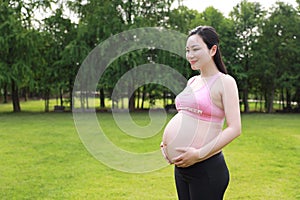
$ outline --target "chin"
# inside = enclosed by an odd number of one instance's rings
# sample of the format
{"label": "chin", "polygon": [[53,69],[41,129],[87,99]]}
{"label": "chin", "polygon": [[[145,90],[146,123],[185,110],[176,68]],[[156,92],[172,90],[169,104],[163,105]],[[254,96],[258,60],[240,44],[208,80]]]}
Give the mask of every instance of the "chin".
{"label": "chin", "polygon": [[198,70],[201,69],[196,66],[191,66],[191,69],[194,70]]}

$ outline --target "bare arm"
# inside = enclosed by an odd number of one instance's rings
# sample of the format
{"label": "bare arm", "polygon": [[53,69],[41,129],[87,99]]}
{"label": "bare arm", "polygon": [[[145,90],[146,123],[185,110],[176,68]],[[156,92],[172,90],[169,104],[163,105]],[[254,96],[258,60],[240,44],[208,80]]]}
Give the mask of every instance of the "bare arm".
{"label": "bare arm", "polygon": [[204,160],[209,157],[222,150],[223,146],[224,147],[241,134],[241,125],[240,112],[238,92],[237,86],[235,81],[232,77],[227,75],[222,81],[223,85],[222,96],[222,101],[224,109],[227,126],[219,135],[207,144],[199,149],[190,148],[186,149],[177,149],[183,152],[183,154],[176,158],[174,164],[178,166],[185,167],[189,166],[197,162]]}
{"label": "bare arm", "polygon": [[241,131],[241,126],[240,111],[239,102],[238,91],[236,83],[232,77],[228,76],[224,79],[223,84],[224,88],[222,96],[223,103],[225,114],[225,115],[227,126],[218,136],[209,143],[197,151],[199,151],[199,160],[202,160],[204,158],[209,157],[219,151],[233,140],[240,135]]}

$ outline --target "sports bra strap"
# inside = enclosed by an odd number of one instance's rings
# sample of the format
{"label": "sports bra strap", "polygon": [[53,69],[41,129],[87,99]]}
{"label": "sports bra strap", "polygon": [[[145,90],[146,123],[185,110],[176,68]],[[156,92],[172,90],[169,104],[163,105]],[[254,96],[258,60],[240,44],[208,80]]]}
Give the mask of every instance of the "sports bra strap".
{"label": "sports bra strap", "polygon": [[[218,72],[218,73],[212,76],[207,83],[207,87],[208,85],[209,89],[212,85],[217,79],[221,74],[221,72]],[[191,85],[195,80],[197,76],[193,76],[189,81],[188,79],[187,85]]]}
{"label": "sports bra strap", "polygon": [[195,80],[197,76],[193,76],[192,78],[188,80],[187,85],[191,85]]}
{"label": "sports bra strap", "polygon": [[221,74],[219,71],[217,74],[213,75],[213,77],[208,81],[207,86],[210,88],[217,79]]}

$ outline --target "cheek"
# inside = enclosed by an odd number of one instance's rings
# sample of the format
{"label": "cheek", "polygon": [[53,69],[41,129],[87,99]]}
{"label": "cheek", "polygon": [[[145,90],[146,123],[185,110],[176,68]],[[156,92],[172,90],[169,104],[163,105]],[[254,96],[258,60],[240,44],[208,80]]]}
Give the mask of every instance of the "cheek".
{"label": "cheek", "polygon": [[206,52],[202,49],[197,51],[196,51],[194,55],[199,58],[204,56],[205,58]]}

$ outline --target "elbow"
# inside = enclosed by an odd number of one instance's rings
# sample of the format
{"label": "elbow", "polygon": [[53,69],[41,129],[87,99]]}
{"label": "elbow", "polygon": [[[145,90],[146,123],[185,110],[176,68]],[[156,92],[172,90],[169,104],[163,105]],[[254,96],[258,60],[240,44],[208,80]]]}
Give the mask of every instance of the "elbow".
{"label": "elbow", "polygon": [[237,125],[232,125],[231,128],[231,132],[233,137],[236,138],[240,136],[242,132],[242,128],[240,124],[235,124]]}
{"label": "elbow", "polygon": [[242,131],[242,124],[240,119],[239,117],[239,121],[238,119],[234,124],[234,126],[236,137],[239,137],[241,135]]}
{"label": "elbow", "polygon": [[240,120],[235,120],[237,121],[232,121],[231,124],[228,120],[227,124],[227,128],[229,128],[233,138],[239,137],[241,135],[242,131],[242,127],[241,122]]}
{"label": "elbow", "polygon": [[232,138],[235,138],[240,136],[242,132],[242,125],[241,118],[239,110],[233,111],[235,110],[234,108],[232,112],[230,109],[228,109],[227,114],[225,118],[227,127],[228,129],[229,127]]}
{"label": "elbow", "polygon": [[236,137],[239,137],[240,136],[242,132],[242,128],[240,124],[239,126],[237,126],[235,131],[236,135]]}

